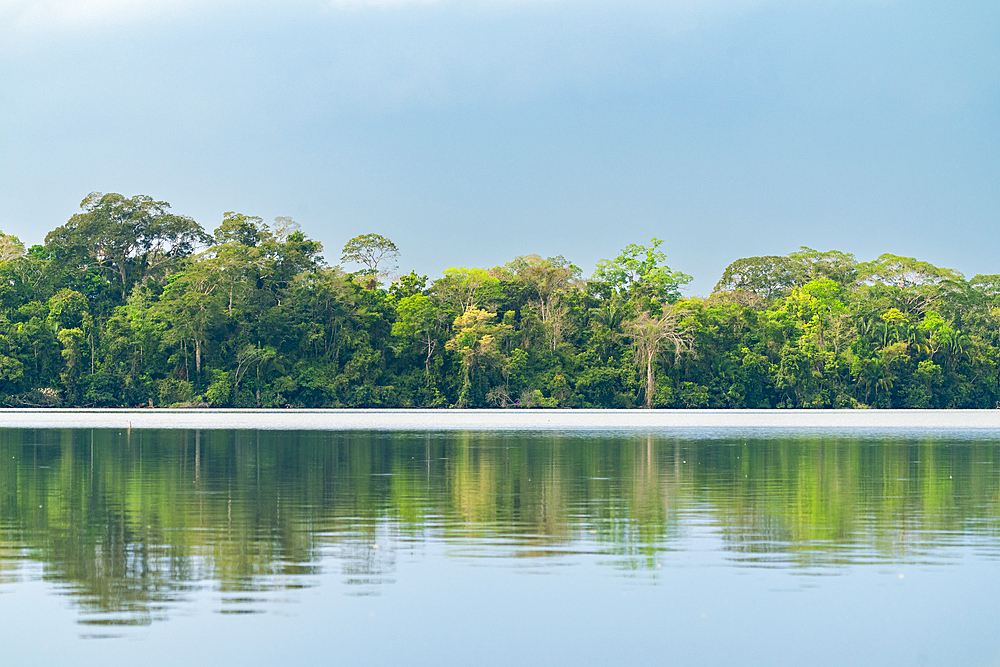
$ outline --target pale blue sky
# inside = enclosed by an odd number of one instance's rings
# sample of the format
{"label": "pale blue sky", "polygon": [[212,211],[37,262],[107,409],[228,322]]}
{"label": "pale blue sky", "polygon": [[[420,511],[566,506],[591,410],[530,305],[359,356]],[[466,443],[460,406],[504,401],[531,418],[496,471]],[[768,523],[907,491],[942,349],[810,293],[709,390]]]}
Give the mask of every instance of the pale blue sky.
{"label": "pale blue sky", "polygon": [[323,244],[331,261],[349,237],[370,231],[390,236],[404,252],[399,266],[435,276],[450,265],[493,266],[520,254],[565,255],[590,273],[596,260],[613,255],[627,243],[663,237],[671,266],[695,276],[690,293],[707,294],[729,261],[749,255],[787,253],[802,245],[853,252],[865,260],[885,251],[911,255],[970,274],[1000,271],[1000,3],[866,0],[666,0],[309,1],[205,0],[0,0],[0,229],[34,243],[69,217],[89,191],[150,194],[213,230],[227,209],[270,218],[289,215]]}

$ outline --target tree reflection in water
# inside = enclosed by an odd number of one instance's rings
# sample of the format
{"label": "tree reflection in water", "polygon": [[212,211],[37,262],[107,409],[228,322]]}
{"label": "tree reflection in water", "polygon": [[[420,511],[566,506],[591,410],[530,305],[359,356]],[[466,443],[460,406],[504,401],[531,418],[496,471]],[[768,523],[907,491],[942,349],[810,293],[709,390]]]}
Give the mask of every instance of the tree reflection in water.
{"label": "tree reflection in water", "polygon": [[708,525],[735,566],[782,566],[816,573],[847,564],[876,561],[947,561],[949,545],[973,543],[994,554],[999,536],[998,444],[988,441],[810,438],[697,440],[643,435],[350,433],[220,431],[0,430],[0,586],[23,577],[26,563],[41,564],[43,575],[76,601],[85,625],[147,624],[166,615],[174,603],[209,585],[220,592],[223,613],[250,613],[274,593],[313,585],[320,571],[337,571],[358,595],[372,595],[394,580],[398,552],[440,542],[452,558],[549,559],[596,552],[625,572],[656,568],[666,551],[684,549],[691,532]]}

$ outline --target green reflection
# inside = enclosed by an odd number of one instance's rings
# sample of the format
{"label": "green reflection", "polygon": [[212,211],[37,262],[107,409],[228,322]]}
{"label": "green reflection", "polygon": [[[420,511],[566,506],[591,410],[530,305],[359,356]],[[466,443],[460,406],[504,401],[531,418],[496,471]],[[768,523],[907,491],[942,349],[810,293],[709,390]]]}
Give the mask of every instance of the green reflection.
{"label": "green reflection", "polygon": [[392,582],[398,553],[415,545],[442,541],[453,558],[556,558],[595,552],[624,571],[655,568],[670,550],[683,549],[695,531],[708,531],[736,566],[769,565],[815,571],[852,563],[901,559],[947,561],[951,546],[971,543],[995,552],[1000,527],[998,473],[1000,446],[990,441],[821,439],[692,440],[629,436],[597,437],[527,434],[317,433],[308,432],[0,430],[0,585],[15,580],[24,561],[41,562],[46,578],[57,583],[80,604],[83,624],[143,625],[167,614],[171,604],[208,585],[221,592],[223,613],[252,613],[276,591],[313,585],[320,569],[337,572],[361,595]]}

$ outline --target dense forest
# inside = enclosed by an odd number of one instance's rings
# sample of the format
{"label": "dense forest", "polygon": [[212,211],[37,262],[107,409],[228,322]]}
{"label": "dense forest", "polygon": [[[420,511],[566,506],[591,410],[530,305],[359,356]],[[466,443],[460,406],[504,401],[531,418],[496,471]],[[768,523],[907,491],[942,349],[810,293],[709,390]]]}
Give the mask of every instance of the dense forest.
{"label": "dense forest", "polygon": [[286,217],[267,224],[259,217],[229,212],[212,233],[151,197],[93,193],[82,202],[81,211],[29,249],[14,236],[0,234],[0,402],[9,407],[116,406],[311,407],[989,408],[1000,407],[1000,274],[972,277],[911,258],[887,254],[862,263],[846,252],[803,249],[786,256],[749,257],[732,262],[708,298],[681,296],[691,277],[669,268],[659,240],[627,246],[612,259],[600,261],[590,279],[564,257],[521,256],[495,268],[447,268],[438,279],[397,272],[398,248],[387,238],[369,233],[347,241],[336,266],[322,258],[323,247]]}

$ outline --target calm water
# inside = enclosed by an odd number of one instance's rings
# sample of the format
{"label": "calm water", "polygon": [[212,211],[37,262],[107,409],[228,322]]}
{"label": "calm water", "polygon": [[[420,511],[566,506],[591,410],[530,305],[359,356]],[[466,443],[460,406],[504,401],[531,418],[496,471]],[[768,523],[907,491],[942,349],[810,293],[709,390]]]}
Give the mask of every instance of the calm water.
{"label": "calm water", "polygon": [[773,437],[542,433],[371,433],[66,430],[0,430],[0,663],[24,665],[270,665],[274,664],[461,665],[1000,665],[997,606],[1000,595],[1000,440],[941,434],[921,438]]}

